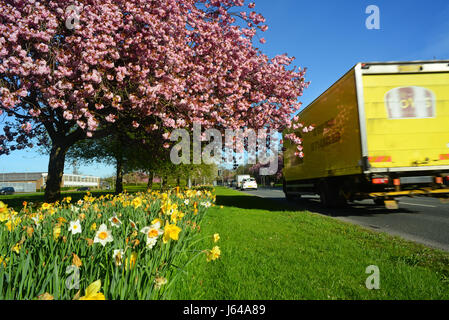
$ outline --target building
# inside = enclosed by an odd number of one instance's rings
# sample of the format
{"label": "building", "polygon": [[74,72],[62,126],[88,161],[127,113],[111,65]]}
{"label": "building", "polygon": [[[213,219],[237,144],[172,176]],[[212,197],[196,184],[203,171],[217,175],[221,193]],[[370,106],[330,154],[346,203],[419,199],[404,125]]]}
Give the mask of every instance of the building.
{"label": "building", "polygon": [[[13,187],[16,192],[35,192],[45,187],[48,173],[44,172],[39,172],[35,173],[0,173],[0,188],[5,187]],[[85,175],[64,174],[61,183],[61,187],[83,187],[100,188],[100,177],[89,176]]]}

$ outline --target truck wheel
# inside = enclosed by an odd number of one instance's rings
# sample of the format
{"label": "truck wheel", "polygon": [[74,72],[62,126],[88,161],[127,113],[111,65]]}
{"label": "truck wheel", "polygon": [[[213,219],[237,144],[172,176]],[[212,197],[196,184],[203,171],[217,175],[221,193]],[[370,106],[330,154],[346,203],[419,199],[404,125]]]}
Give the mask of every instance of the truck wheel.
{"label": "truck wheel", "polygon": [[296,199],[295,198],[294,195],[293,195],[289,193],[285,193],[285,197],[287,201],[292,202]]}
{"label": "truck wheel", "polygon": [[347,203],[347,201],[343,194],[340,186],[336,183],[332,183],[325,181],[320,184],[320,200],[323,206],[327,208],[339,208],[345,206]]}
{"label": "truck wheel", "polygon": [[375,204],[376,205],[383,205],[381,206],[385,205],[384,199],[380,198],[377,198],[373,199],[373,201]]}

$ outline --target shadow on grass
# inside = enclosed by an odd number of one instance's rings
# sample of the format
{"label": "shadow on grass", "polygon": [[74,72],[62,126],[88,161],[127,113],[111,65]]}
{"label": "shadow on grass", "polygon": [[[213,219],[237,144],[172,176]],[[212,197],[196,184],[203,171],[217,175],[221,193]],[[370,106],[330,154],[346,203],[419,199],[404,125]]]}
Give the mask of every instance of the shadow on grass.
{"label": "shadow on grass", "polygon": [[388,215],[399,213],[415,214],[419,212],[403,208],[400,208],[396,210],[389,210],[382,206],[371,204],[352,203],[346,206],[339,208],[326,208],[321,205],[319,199],[313,198],[303,198],[292,201],[288,201],[284,198],[264,198],[244,194],[240,195],[217,195],[215,204],[220,205],[234,207],[245,209],[255,209],[273,211],[308,211],[329,216],[351,216],[356,215],[361,216]]}

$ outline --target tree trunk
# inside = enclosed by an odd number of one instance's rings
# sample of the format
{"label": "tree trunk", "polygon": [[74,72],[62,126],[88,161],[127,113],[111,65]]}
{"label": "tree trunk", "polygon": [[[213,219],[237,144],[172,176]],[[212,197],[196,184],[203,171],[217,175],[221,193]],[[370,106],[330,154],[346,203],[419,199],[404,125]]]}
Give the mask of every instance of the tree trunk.
{"label": "tree trunk", "polygon": [[163,183],[163,188],[166,189],[168,185],[168,177],[166,176],[164,176]]}
{"label": "tree trunk", "polygon": [[177,180],[177,186],[180,187],[180,178],[178,175]]}
{"label": "tree trunk", "polygon": [[116,181],[115,194],[119,194],[123,192],[123,161],[121,158],[117,158],[116,167]]}
{"label": "tree trunk", "polygon": [[147,190],[150,189],[152,189],[153,185],[153,181],[154,175],[153,175],[150,173],[148,173],[148,177]]}
{"label": "tree trunk", "polygon": [[63,145],[53,144],[51,149],[49,162],[48,169],[48,173],[45,190],[44,201],[48,203],[59,201],[61,196],[61,184],[63,176],[64,170],[65,157],[68,147]]}

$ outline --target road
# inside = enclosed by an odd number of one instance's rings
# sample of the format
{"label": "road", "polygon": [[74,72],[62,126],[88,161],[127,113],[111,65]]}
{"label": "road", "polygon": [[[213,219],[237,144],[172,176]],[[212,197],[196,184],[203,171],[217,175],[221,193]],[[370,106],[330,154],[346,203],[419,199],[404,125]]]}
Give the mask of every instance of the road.
{"label": "road", "polygon": [[374,230],[384,232],[401,237],[405,239],[421,243],[431,247],[449,251],[449,203],[442,203],[437,199],[421,197],[409,198],[398,198],[399,202],[399,209],[390,211],[381,206],[375,206],[371,200],[357,201],[342,209],[329,209],[323,208],[320,204],[318,196],[303,196],[303,198],[293,202],[289,202],[285,199],[283,191],[278,189],[261,189],[244,192],[264,198],[269,198],[289,205],[296,210],[305,210],[333,217],[336,219],[355,224]]}

